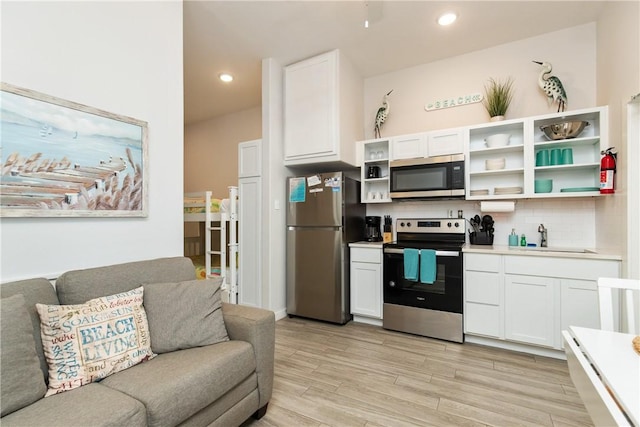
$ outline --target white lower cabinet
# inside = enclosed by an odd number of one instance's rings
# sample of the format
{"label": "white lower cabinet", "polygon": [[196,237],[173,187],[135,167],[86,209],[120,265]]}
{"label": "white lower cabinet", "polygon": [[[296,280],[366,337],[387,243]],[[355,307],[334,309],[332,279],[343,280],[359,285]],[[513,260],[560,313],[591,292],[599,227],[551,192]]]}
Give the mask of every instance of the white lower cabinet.
{"label": "white lower cabinet", "polygon": [[556,292],[557,288],[554,279],[546,277],[526,276],[505,274],[505,338],[514,341],[551,347],[556,347],[555,342],[556,321],[555,316],[557,301]]}
{"label": "white lower cabinet", "polygon": [[599,317],[597,283],[597,277],[620,277],[620,262],[615,260],[567,258],[548,256],[514,256],[494,254],[465,253],[464,292],[464,317],[465,333],[509,342],[550,348],[558,350],[562,349],[561,331],[571,325],[584,327],[599,328]]}
{"label": "white lower cabinet", "polygon": [[585,310],[585,307],[599,307],[599,302],[598,297],[597,282],[593,280],[560,279],[561,297],[561,330],[566,330],[570,325],[600,329],[599,310]]}
{"label": "white lower cabinet", "polygon": [[351,257],[350,266],[350,285],[351,313],[355,316],[363,316],[375,319],[382,319],[382,246],[373,248],[351,247],[350,252]]}
{"label": "white lower cabinet", "polygon": [[504,318],[503,314],[504,292],[502,269],[502,257],[493,255],[475,254],[464,254],[465,273],[464,278],[465,284],[464,323],[465,333],[486,336],[494,338],[504,338]]}

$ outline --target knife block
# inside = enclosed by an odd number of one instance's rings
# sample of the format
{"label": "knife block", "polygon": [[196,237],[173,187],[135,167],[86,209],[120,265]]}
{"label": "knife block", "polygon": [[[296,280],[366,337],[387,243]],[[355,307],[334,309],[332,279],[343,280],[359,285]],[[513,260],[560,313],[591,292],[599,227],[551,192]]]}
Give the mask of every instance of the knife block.
{"label": "knife block", "polygon": [[475,245],[493,245],[494,235],[495,234],[487,232],[469,232],[469,238],[470,244]]}

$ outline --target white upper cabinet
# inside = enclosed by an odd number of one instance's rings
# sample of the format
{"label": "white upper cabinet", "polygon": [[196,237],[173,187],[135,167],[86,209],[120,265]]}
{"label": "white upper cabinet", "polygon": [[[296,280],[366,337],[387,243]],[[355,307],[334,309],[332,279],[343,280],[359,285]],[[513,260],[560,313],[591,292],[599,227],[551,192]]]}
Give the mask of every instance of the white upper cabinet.
{"label": "white upper cabinet", "polygon": [[285,67],[284,77],[284,163],[289,166],[330,162],[340,162],[356,166],[356,141],[361,140],[363,135],[363,81],[349,62],[338,50],[335,50]]}
{"label": "white upper cabinet", "polygon": [[392,160],[433,157],[445,155],[460,154],[464,152],[464,138],[462,129],[458,128],[399,136],[391,138],[392,150]]}
{"label": "white upper cabinet", "polygon": [[460,154],[464,152],[463,133],[461,129],[450,129],[448,130],[436,131],[427,133],[427,153],[429,157],[432,157],[446,155]]}
{"label": "white upper cabinet", "polygon": [[426,133],[418,133],[420,134],[405,135],[392,138],[391,142],[392,146],[393,160],[397,160],[406,159],[427,157],[427,137]]}

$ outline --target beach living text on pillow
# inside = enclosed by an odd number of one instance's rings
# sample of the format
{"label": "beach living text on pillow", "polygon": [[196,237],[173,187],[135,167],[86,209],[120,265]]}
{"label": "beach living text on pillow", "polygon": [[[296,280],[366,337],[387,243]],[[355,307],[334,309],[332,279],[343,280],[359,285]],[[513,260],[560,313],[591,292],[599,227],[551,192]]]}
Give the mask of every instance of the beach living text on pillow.
{"label": "beach living text on pillow", "polygon": [[143,289],[141,287],[128,292],[94,299],[79,305],[36,305],[41,318],[43,344],[49,368],[49,395],[79,387],[125,369],[155,356],[151,350],[147,319],[143,306]]}

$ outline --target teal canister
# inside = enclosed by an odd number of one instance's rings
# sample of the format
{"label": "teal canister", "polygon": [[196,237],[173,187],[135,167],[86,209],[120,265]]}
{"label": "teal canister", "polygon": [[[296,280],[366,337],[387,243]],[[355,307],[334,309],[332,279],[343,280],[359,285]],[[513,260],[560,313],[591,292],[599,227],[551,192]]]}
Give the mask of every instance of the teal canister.
{"label": "teal canister", "polygon": [[515,234],[515,229],[512,229],[512,231],[510,235],[508,237],[508,242],[509,246],[518,246],[518,237],[516,233]]}

